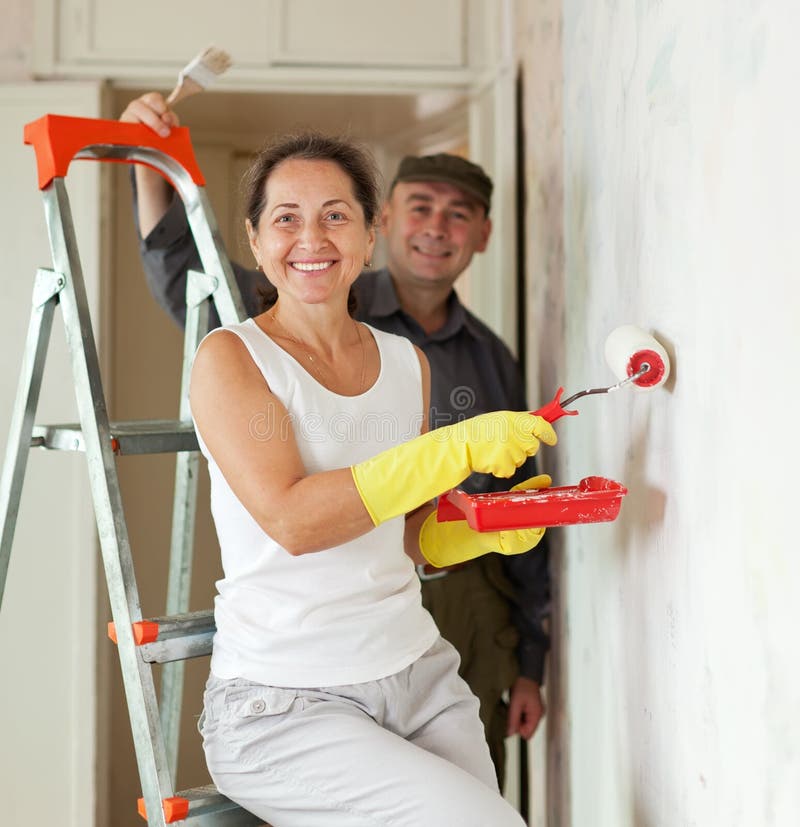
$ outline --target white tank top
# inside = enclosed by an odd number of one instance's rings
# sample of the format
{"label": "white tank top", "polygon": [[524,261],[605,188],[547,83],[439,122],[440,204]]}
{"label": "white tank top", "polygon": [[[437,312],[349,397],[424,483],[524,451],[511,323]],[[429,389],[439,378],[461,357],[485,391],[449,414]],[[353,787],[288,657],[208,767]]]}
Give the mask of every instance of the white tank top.
{"label": "white tank top", "polygon": [[[438,629],[421,603],[419,582],[412,562],[403,551],[404,516],[398,517],[345,544],[318,552],[292,556],[260,528],[229,487],[198,431],[199,445],[208,462],[211,485],[211,507],[220,544],[224,576],[217,584],[215,603],[216,632],[210,669],[218,678],[242,678],[280,687],[316,687],[366,682],[397,673],[421,656],[438,637]],[[380,352],[381,371],[373,386],[357,397],[340,396],[321,385],[251,320],[225,328],[241,338],[269,386],[290,413],[291,423],[277,422],[265,412],[263,420],[253,423],[254,438],[272,428],[292,429],[308,474],[347,467],[418,435],[423,417],[420,365],[412,345],[406,339],[369,327]]]}

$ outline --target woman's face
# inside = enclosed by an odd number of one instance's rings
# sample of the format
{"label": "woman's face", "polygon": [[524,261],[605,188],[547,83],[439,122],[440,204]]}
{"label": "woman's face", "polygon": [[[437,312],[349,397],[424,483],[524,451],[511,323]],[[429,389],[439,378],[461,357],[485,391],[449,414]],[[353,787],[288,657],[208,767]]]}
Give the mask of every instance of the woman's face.
{"label": "woman's face", "polygon": [[350,177],[333,161],[290,159],[277,166],[266,182],[266,201],[256,228],[247,220],[247,230],[252,251],[269,279],[281,294],[289,293],[302,302],[315,304],[345,295],[372,254],[375,238],[375,229],[366,226],[362,207],[355,196]]}

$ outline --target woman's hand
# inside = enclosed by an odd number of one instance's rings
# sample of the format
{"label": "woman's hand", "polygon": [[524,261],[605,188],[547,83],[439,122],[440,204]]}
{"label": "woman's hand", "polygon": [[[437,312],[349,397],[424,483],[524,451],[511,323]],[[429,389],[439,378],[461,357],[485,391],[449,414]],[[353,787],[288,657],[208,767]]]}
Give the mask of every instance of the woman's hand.
{"label": "woman's hand", "polygon": [[537,452],[541,442],[552,446],[558,440],[552,426],[544,419],[526,412],[499,411],[481,415],[435,430],[388,450],[352,467],[353,478],[366,508],[375,525],[397,516],[411,512],[427,501],[458,485],[473,472],[490,473],[499,477],[510,477],[518,467]]}

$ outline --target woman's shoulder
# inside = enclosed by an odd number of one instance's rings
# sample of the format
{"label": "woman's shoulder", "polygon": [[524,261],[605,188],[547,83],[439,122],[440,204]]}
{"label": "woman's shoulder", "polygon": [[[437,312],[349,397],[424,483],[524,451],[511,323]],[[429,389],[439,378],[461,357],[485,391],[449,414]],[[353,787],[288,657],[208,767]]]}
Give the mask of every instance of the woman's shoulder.
{"label": "woman's shoulder", "polygon": [[246,337],[241,329],[244,325],[231,325],[216,328],[208,333],[203,339],[197,349],[194,359],[194,365],[195,371],[207,365],[218,367],[222,362],[227,363],[248,359],[250,348]]}
{"label": "woman's shoulder", "polygon": [[215,352],[239,352],[243,347],[254,356],[254,351],[258,352],[268,347],[271,341],[254,320],[250,318],[242,322],[218,327],[210,331],[203,339],[198,348],[198,355],[202,350],[209,349]]}

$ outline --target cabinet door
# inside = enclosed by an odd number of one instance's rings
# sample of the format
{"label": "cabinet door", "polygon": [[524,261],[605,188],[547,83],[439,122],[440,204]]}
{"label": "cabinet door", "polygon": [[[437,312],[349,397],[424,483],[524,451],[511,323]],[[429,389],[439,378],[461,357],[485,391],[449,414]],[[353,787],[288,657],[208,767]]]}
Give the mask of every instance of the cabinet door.
{"label": "cabinet door", "polygon": [[43,76],[57,72],[73,77],[102,77],[166,83],[198,51],[211,43],[230,52],[235,63],[223,83],[248,87],[284,86],[302,81],[328,87],[338,72],[351,89],[353,84],[371,87],[384,75],[419,82],[413,72],[448,77],[450,82],[464,83],[463,73],[472,63],[477,64],[487,39],[489,12],[474,13],[476,0],[405,0],[401,4],[384,0],[341,0],[333,4],[312,0],[212,0],[140,0],[133,6],[125,0],[36,0],[34,69]]}
{"label": "cabinet door", "polygon": [[[0,710],[2,801],[2,824],[41,827],[55,823],[71,827],[85,827],[95,824],[97,751],[96,726],[97,571],[98,559],[94,520],[84,454],[32,451],[29,459],[0,619]],[[52,266],[41,196],[37,188],[34,151],[22,143],[23,125],[49,112],[96,118],[100,113],[100,89],[97,83],[0,85],[0,150],[3,156],[3,197],[0,201],[0,248],[3,252],[2,286],[3,316],[0,338],[0,451],[4,451],[29,316],[36,268]],[[73,163],[68,183],[93,319],[100,316],[99,245],[101,223],[100,164]],[[36,422],[77,421],[73,385],[63,329],[57,311]]]}
{"label": "cabinet door", "polygon": [[112,64],[140,63],[144,70],[154,63],[172,65],[179,69],[202,48],[213,43],[232,52],[239,64],[265,64],[267,60],[267,34],[269,30],[270,4],[259,0],[232,0],[228,4],[208,0],[137,0],[135,5],[123,0],[104,0],[98,3],[87,0],[50,0],[59,23],[56,35],[60,60],[69,63],[94,62]]}
{"label": "cabinet door", "polygon": [[405,0],[401,3],[379,2],[372,0],[340,0],[336,4],[321,3],[316,0],[273,0],[275,15],[272,30],[274,63],[286,65],[316,65],[436,68],[459,68],[466,65],[466,15],[463,0]]}

